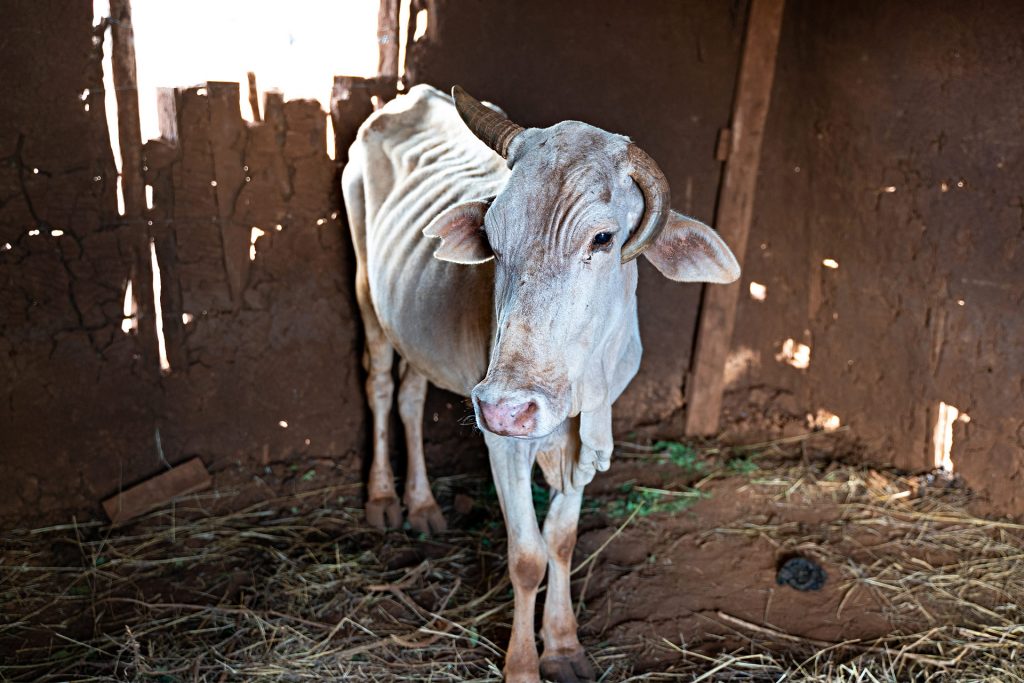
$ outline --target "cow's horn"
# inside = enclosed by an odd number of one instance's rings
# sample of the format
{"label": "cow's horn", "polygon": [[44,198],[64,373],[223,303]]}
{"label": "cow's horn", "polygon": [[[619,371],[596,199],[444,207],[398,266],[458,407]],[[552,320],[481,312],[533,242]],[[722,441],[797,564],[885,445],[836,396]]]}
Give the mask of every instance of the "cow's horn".
{"label": "cow's horn", "polygon": [[452,87],[452,97],[459,115],[474,135],[503,157],[507,159],[509,147],[513,139],[525,129],[514,123],[505,116],[487,107],[463,90],[459,85]]}
{"label": "cow's horn", "polygon": [[668,182],[664,174],[651,157],[632,142],[627,149],[627,160],[630,166],[629,174],[639,187],[644,197],[645,205],[644,213],[637,228],[623,246],[620,260],[625,263],[637,257],[652,244],[666,224],[670,208],[670,191]]}

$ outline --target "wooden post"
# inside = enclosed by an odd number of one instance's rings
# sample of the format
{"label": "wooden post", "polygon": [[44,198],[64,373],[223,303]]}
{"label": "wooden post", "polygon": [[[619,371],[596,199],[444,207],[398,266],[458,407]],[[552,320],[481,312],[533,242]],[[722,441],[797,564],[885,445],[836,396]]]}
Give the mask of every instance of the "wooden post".
{"label": "wooden post", "polygon": [[381,107],[387,101],[394,98],[397,93],[397,87],[399,60],[399,0],[380,0],[378,19],[378,34],[379,52],[377,108]]}
{"label": "wooden post", "polygon": [[248,98],[254,122],[261,122],[262,120],[260,112],[256,79],[255,72],[247,72],[248,86]]}
{"label": "wooden post", "polygon": [[121,186],[124,202],[124,217],[133,251],[132,282],[137,314],[137,332],[142,352],[148,367],[159,369],[158,346],[154,310],[149,231],[146,220],[145,184],[142,168],[142,146],[133,31],[130,0],[110,0],[110,18],[112,41],[111,63],[117,106],[118,133],[121,161]]}
{"label": "wooden post", "polygon": [[335,139],[335,162],[340,165],[347,163],[349,147],[354,142],[359,127],[373,112],[371,97],[376,84],[373,80],[346,76],[335,76],[330,106]]}
{"label": "wooden post", "polygon": [[[763,139],[774,77],[777,51],[785,0],[752,0],[735,94],[731,127],[728,134],[728,151],[715,222],[717,229],[742,264],[746,253]],[[687,435],[711,435],[718,432],[724,386],[725,361],[730,348],[739,296],[742,286],[741,281],[728,285],[705,286],[691,375],[687,387],[686,430]]]}

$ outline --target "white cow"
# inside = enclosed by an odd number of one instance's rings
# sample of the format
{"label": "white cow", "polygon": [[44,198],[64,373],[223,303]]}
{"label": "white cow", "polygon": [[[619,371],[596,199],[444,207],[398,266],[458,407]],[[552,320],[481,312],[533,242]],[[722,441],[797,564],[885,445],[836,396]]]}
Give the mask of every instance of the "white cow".
{"label": "white cow", "polygon": [[[637,256],[642,252],[661,273],[676,281],[732,282],[740,275],[737,261],[713,229],[670,210],[668,182],[653,160],[627,138],[572,120],[543,129],[523,129],[456,87],[452,99],[430,86],[416,86],[369,117],[360,130],[343,174],[343,189],[357,261],[356,292],[366,334],[366,389],[373,415],[373,459],[368,487],[367,520],[376,527],[398,527],[403,519],[387,451],[387,426],[393,398],[392,363],[395,350],[401,357],[398,404],[406,435],[409,465],[404,500],[412,527],[425,532],[443,532],[446,523],[429,487],[422,450],[422,416],[427,382],[472,399],[478,425],[483,432],[508,532],[508,565],[515,598],[513,625],[504,672],[508,681],[592,679],[594,672],[579,642],[570,596],[570,568],[584,484],[608,467],[612,451],[611,406],[638,370],[641,354],[636,302]],[[537,462],[553,492],[549,511],[541,531],[533,507],[530,472]],[[534,598],[547,570],[548,580],[542,631],[544,650],[539,660],[534,640]]]}

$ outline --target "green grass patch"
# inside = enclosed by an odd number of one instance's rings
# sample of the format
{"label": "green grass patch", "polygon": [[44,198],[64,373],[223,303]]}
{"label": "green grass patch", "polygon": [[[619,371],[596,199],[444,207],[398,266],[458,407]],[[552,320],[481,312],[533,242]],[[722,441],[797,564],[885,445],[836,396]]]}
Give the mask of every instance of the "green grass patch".
{"label": "green grass patch", "polygon": [[610,501],[606,508],[607,514],[614,518],[620,518],[635,513],[640,516],[646,516],[656,513],[674,513],[684,511],[702,499],[710,497],[710,493],[691,488],[683,491],[677,491],[638,486],[633,480],[621,485],[619,489],[623,496]]}

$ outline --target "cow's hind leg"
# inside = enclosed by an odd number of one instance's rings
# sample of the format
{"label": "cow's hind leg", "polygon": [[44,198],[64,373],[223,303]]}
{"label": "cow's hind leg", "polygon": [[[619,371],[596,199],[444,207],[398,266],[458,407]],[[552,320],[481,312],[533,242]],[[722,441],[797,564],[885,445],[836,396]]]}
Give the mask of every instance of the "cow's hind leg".
{"label": "cow's hind leg", "polygon": [[376,528],[400,527],[402,522],[401,506],[397,497],[388,449],[388,426],[393,402],[394,384],[391,372],[394,354],[393,347],[386,338],[373,308],[364,263],[358,262],[357,267],[356,292],[365,334],[364,364],[367,374],[365,387],[373,418],[373,461],[371,465],[367,492],[366,517],[368,523]]}
{"label": "cow's hind leg", "polygon": [[551,503],[545,520],[543,532],[548,551],[548,579],[543,618],[542,633],[544,649],[540,662],[540,671],[545,678],[561,683],[566,683],[594,679],[595,672],[578,640],[577,625],[570,593],[570,571],[582,498],[582,489],[565,492],[553,490]]}
{"label": "cow's hind leg", "polygon": [[427,387],[427,379],[402,360],[400,364],[400,372],[401,378],[398,401],[399,411],[405,432],[408,464],[404,496],[404,501],[407,508],[410,525],[416,530],[423,533],[439,533],[446,530],[446,521],[432,493],[429,479],[427,475],[423,447],[423,413]]}

